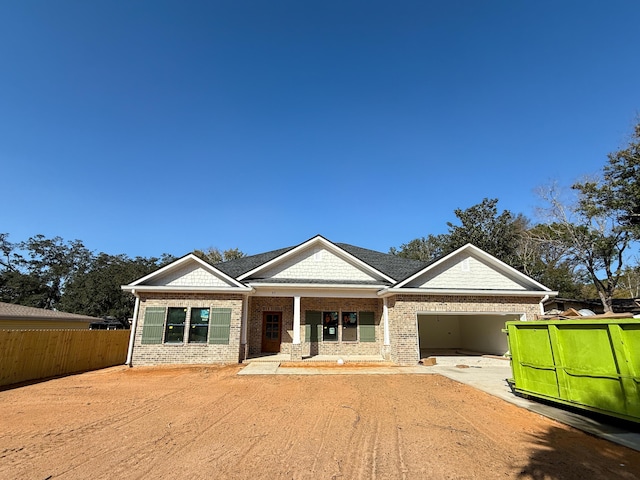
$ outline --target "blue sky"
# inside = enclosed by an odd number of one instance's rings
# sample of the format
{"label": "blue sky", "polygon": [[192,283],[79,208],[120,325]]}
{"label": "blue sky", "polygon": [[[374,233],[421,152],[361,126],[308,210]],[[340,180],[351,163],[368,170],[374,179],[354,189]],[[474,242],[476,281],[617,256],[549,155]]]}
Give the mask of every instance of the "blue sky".
{"label": "blue sky", "polygon": [[383,251],[417,237],[445,232],[456,208],[467,208],[487,197],[500,199],[499,207],[535,219],[536,188],[553,180],[566,184],[601,169],[608,153],[624,145],[640,112],[640,63],[638,59],[640,3],[632,0],[590,1],[349,1],[109,1],[0,1],[0,159],[3,207],[0,211],[0,229],[16,242],[37,234],[82,240],[90,250],[155,257],[165,252],[180,256],[198,247],[238,248],[250,254],[297,244],[319,233],[331,240]]}

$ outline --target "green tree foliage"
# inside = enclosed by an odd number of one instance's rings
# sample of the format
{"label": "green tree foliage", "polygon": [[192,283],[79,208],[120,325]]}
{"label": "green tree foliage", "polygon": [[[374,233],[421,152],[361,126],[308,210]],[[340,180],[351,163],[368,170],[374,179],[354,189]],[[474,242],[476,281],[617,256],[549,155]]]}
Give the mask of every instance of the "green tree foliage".
{"label": "green tree foliage", "polygon": [[518,253],[522,272],[546,286],[559,292],[559,296],[565,298],[582,298],[584,279],[580,274],[577,261],[568,256],[568,248],[564,245],[555,242],[555,227],[541,224],[533,227],[524,232],[520,240]]}
{"label": "green tree foliage", "polygon": [[597,216],[608,215],[617,219],[616,229],[625,230],[636,239],[640,238],[640,122],[635,127],[628,146],[608,155],[608,163],[604,166],[601,180],[578,183],[573,187],[580,191],[579,207],[590,215]]}
{"label": "green tree foliage", "polygon": [[222,251],[215,247],[209,247],[204,250],[199,250],[197,249],[193,251],[193,254],[206,261],[211,264],[214,264],[235,259],[241,258],[247,256],[237,248],[229,249]]}
{"label": "green tree foliage", "polygon": [[415,239],[405,244],[402,244],[399,249],[391,246],[389,253],[405,258],[413,259],[427,262],[440,257],[445,254],[445,249],[447,249],[447,239],[446,235],[439,235],[435,236],[430,234],[429,236]]}
{"label": "green tree foliage", "polygon": [[4,233],[0,235],[0,301],[42,308],[55,309],[98,317],[111,316],[124,320],[133,314],[134,297],[129,293],[123,292],[119,287],[146,275],[174,260],[173,256],[165,254],[160,257],[130,259],[125,255],[92,254],[79,240],[65,242],[59,237],[48,239],[39,234],[23,242],[11,243],[8,234]]}
{"label": "green tree foliage", "polygon": [[390,253],[407,258],[430,261],[452,252],[468,243],[472,244],[501,260],[513,266],[519,265],[518,246],[521,237],[527,226],[527,221],[525,217],[519,214],[515,215],[508,210],[498,213],[498,199],[489,199],[485,198],[482,202],[465,210],[457,209],[453,212],[458,219],[459,224],[448,222],[448,233],[435,236],[431,235],[414,240],[402,245],[399,250],[392,248]]}
{"label": "green tree foliage", "polygon": [[134,296],[121,290],[121,286],[143,277],[174,260],[172,256],[164,255],[160,258],[148,258],[138,257],[131,259],[125,255],[109,255],[105,253],[99,253],[92,261],[87,271],[78,273],[67,286],[60,303],[60,309],[72,313],[80,313],[97,317],[110,316],[123,320],[130,318],[133,312],[134,304]]}
{"label": "green tree foliage", "polygon": [[92,257],[90,251],[78,240],[66,242],[59,237],[48,239],[40,234],[14,245],[8,241],[8,234],[3,234],[0,239],[3,256],[2,267],[0,274],[0,293],[2,300],[42,308],[52,309],[56,307],[60,300],[66,285],[74,275],[87,269]]}
{"label": "green tree foliage", "polygon": [[625,268],[619,280],[619,293],[620,298],[631,298],[636,299],[640,298],[640,265],[638,265],[636,260],[636,266]]}
{"label": "green tree foliage", "polygon": [[454,250],[466,244],[470,243],[510,265],[517,266],[519,262],[518,245],[523,232],[527,229],[528,220],[521,214],[515,215],[508,210],[498,213],[497,205],[498,199],[485,199],[479,204],[471,207],[466,210],[456,209],[454,213],[462,225],[447,224],[449,228],[449,250]]}
{"label": "green tree foliage", "polygon": [[605,312],[613,312],[612,302],[625,265],[627,249],[633,238],[633,228],[623,225],[618,211],[607,208],[601,195],[597,193],[597,189],[606,189],[605,185],[599,186],[594,182],[575,183],[572,188],[576,194],[576,199],[572,201],[564,200],[556,186],[551,186],[542,192],[542,197],[548,205],[545,211],[547,216],[547,224],[552,232],[552,241],[557,247],[566,249],[566,258],[573,263],[577,263],[584,274],[594,286]]}

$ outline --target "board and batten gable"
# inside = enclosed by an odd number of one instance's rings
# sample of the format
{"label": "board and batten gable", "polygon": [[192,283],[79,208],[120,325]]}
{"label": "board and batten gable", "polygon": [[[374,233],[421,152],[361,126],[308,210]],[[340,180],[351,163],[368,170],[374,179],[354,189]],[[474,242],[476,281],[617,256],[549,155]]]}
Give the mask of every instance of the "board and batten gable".
{"label": "board and batten gable", "polygon": [[470,252],[461,252],[460,254],[450,257],[417,277],[404,286],[408,288],[443,289],[490,290],[504,290],[515,291],[520,290],[524,291],[538,289],[535,285],[529,284],[521,278],[510,275],[502,269],[497,268],[478,256]]}
{"label": "board and batten gable", "polygon": [[271,267],[259,272],[256,276],[265,279],[325,280],[330,281],[362,281],[366,282],[373,281],[383,281],[382,277],[357,265],[349,259],[347,255],[341,255],[321,246],[311,246],[281,260]]}

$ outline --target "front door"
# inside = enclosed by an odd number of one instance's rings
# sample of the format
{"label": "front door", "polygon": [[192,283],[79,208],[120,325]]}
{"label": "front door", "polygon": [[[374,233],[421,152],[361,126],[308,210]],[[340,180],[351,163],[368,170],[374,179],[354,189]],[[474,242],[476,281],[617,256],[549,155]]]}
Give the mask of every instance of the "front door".
{"label": "front door", "polygon": [[262,352],[269,353],[276,353],[280,352],[281,335],[282,313],[280,312],[264,312],[263,315],[262,342]]}

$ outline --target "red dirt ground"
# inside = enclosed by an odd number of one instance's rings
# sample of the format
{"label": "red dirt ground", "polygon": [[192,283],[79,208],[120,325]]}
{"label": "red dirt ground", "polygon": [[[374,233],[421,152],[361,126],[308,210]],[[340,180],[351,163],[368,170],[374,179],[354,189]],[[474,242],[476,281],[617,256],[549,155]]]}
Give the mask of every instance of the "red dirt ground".
{"label": "red dirt ground", "polygon": [[215,367],[196,366],[167,368],[117,367],[0,391],[0,479],[225,479],[615,479],[640,479],[640,453],[593,437],[438,375],[236,376],[239,366]]}

